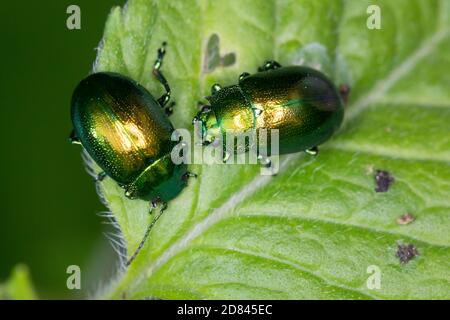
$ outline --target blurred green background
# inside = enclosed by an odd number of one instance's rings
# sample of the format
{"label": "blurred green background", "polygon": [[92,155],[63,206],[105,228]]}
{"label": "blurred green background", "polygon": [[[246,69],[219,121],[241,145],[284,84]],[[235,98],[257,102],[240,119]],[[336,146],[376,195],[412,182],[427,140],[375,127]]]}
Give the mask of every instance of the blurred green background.
{"label": "blurred green background", "polygon": [[[124,1],[111,0],[93,1],[89,0],[79,1],[50,0],[35,2],[6,1],[2,3],[0,25],[2,44],[0,54],[2,66],[0,75],[1,109],[0,141],[2,150],[1,166],[0,263],[0,283],[6,280],[16,263],[24,263],[29,266],[34,285],[40,298],[66,298],[86,296],[95,292],[113,271],[115,264],[115,253],[103,233],[111,230],[97,214],[105,209],[97,197],[93,180],[85,171],[80,155],[81,147],[69,145],[68,138],[71,129],[70,114],[70,100],[72,91],[78,82],[90,72],[96,53],[95,49],[100,41],[107,15],[113,5],[121,5]],[[69,291],[66,287],[66,267],[73,264],[81,266],[82,290]],[[68,30],[66,26],[67,8],[71,3],[81,7],[81,30]]]}

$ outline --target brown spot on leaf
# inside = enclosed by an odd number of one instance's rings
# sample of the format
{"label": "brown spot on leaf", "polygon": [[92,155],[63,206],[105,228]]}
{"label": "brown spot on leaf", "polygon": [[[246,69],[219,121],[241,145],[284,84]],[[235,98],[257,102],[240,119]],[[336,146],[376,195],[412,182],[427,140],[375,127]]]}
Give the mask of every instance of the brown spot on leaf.
{"label": "brown spot on leaf", "polygon": [[402,264],[406,264],[407,263],[416,256],[420,254],[419,253],[416,247],[412,244],[398,244],[396,255],[399,259]]}
{"label": "brown spot on leaf", "polygon": [[376,170],[375,177],[376,188],[375,189],[376,192],[387,192],[390,186],[394,181],[394,178],[392,177],[388,171],[380,170]]}
{"label": "brown spot on leaf", "polygon": [[406,225],[414,221],[415,219],[415,218],[412,214],[408,213],[407,213],[405,214],[404,214],[397,219],[397,223],[401,225]]}

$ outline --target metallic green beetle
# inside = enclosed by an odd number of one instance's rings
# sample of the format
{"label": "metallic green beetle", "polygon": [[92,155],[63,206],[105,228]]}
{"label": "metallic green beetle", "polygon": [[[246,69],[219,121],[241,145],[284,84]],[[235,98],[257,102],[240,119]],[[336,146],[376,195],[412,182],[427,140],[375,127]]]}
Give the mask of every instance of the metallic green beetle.
{"label": "metallic green beetle", "polygon": [[174,179],[186,181],[188,177],[196,175],[185,171],[185,167],[181,165],[176,165],[172,162],[170,154],[175,142],[171,141],[171,136],[174,129],[168,117],[172,110],[173,103],[168,105],[170,98],[170,88],[160,69],[165,52],[165,42],[158,52],[158,56],[154,64],[153,74],[164,87],[166,92],[157,100],[143,87],[131,79],[120,74],[108,72],[102,72],[91,74],[80,82],[73,93],[71,105],[71,116],[74,128],[71,135],[71,141],[82,145],[91,157],[103,170],[96,179],[102,181],[107,175],[117,182],[125,191],[125,196],[131,199],[139,198],[151,201],[152,207],[156,206],[159,201],[162,205],[159,215],[155,216],[147,231],[143,240],[128,264],[133,260],[142,246],[152,227],[167,205],[161,200],[160,193],[163,186]]}
{"label": "metallic green beetle", "polygon": [[[212,95],[208,97],[210,105],[204,105],[199,113],[194,117],[193,122],[201,121],[201,133],[204,146],[211,143],[221,134],[225,137],[225,131],[242,132],[247,130],[272,129],[279,129],[279,153],[284,154],[305,151],[311,154],[317,154],[318,150],[317,146],[329,139],[339,127],[343,119],[344,111],[342,99],[346,99],[349,87],[341,86],[341,95],[333,84],[325,75],[318,71],[304,66],[296,66],[282,67],[276,61],[267,61],[264,66],[259,68],[257,73],[252,75],[245,73],[240,75],[238,84],[225,87],[216,84],[211,88]],[[266,157],[263,161],[269,161]]]}

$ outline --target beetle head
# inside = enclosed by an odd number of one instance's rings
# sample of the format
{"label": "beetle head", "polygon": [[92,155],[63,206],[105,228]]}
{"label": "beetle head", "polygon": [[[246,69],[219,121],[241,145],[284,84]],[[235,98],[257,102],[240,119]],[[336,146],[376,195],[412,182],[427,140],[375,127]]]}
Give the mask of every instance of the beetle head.
{"label": "beetle head", "polygon": [[200,126],[199,131],[202,141],[202,145],[207,145],[215,141],[218,137],[220,133],[220,130],[215,113],[212,110],[210,106],[204,106],[196,115],[193,120],[194,125],[198,124]]}

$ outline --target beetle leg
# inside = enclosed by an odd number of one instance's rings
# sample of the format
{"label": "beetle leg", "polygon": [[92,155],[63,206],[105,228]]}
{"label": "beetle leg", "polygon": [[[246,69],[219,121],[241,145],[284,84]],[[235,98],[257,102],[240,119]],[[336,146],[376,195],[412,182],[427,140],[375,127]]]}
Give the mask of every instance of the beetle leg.
{"label": "beetle leg", "polygon": [[208,104],[201,101],[198,101],[197,104],[197,108],[199,111],[203,111],[204,109],[204,107],[211,107]]}
{"label": "beetle leg", "polygon": [[124,193],[127,198],[132,200],[136,198],[137,192],[136,186],[135,186],[132,184],[128,185],[127,185],[124,187],[125,191]]}
{"label": "beetle leg", "polygon": [[262,72],[270,70],[273,70],[281,67],[281,65],[277,62],[273,60],[267,60],[263,66],[258,68],[258,72]]}
{"label": "beetle leg", "polygon": [[197,114],[193,119],[192,122],[193,125],[200,120],[200,115],[204,113],[207,113],[211,111],[211,106],[209,105],[203,104],[200,102],[198,102],[198,107],[200,111]]}
{"label": "beetle leg", "polygon": [[153,73],[153,74],[157,79],[164,87],[166,91],[157,101],[163,107],[169,102],[171,93],[171,90],[168,83],[166,79],[161,72],[160,69],[162,65],[163,59],[166,52],[165,48],[167,44],[166,42],[163,42],[161,47],[158,49],[157,54],[157,58],[154,64]]}
{"label": "beetle leg", "polygon": [[270,168],[272,164],[272,162],[269,157],[261,155],[259,155],[258,158],[259,163],[263,166],[267,168]]}
{"label": "beetle leg", "polygon": [[191,178],[197,178],[197,174],[187,171],[188,172],[186,172],[181,176],[181,180],[185,183],[187,183],[188,179]]}
{"label": "beetle leg", "polygon": [[247,72],[243,72],[241,75],[240,73],[239,80],[240,81],[249,76],[251,75]]}
{"label": "beetle leg", "polygon": [[217,84],[213,84],[211,88],[211,94],[214,95],[219,91],[223,88],[222,87],[221,85],[216,83]]}
{"label": "beetle leg", "polygon": [[101,172],[97,175],[96,181],[99,182],[103,181],[107,176],[106,172],[103,171]]}
{"label": "beetle leg", "polygon": [[72,130],[69,137],[69,140],[72,144],[76,144],[81,145],[81,143],[79,139],[76,135],[75,130]]}
{"label": "beetle leg", "polygon": [[152,209],[156,208],[158,205],[159,203],[161,206],[161,210],[159,211],[164,211],[167,207],[167,203],[162,200],[160,196],[157,196],[157,197],[152,200],[151,200],[150,204],[150,208],[149,213],[151,214]]}
{"label": "beetle leg", "polygon": [[232,154],[231,153],[224,150],[223,149],[222,160],[224,164],[225,164],[230,158]]}
{"label": "beetle leg", "polygon": [[305,150],[306,153],[310,155],[316,156],[319,152],[319,150],[317,146],[313,147],[309,149]]}
{"label": "beetle leg", "polygon": [[158,203],[160,203],[161,207],[158,214],[152,219],[152,221],[147,228],[147,229],[142,239],[137,248],[126,264],[126,266],[129,266],[134,260],[143,247],[150,233],[157,221],[161,216],[167,207],[167,203],[163,201],[162,201],[160,197],[158,197],[151,201],[151,205],[150,214],[152,210],[152,209],[157,207]]}
{"label": "beetle leg", "polygon": [[211,111],[211,106],[209,105],[203,105],[200,111],[202,112],[200,113],[207,113]]}
{"label": "beetle leg", "polygon": [[173,114],[173,107],[174,107],[176,103],[173,101],[169,103],[164,109],[166,115],[169,116]]}
{"label": "beetle leg", "polygon": [[204,105],[199,105],[200,110],[197,115],[193,118],[193,124],[198,121],[199,121],[200,115],[205,113],[209,113],[211,111],[211,107],[210,105],[202,104]]}

